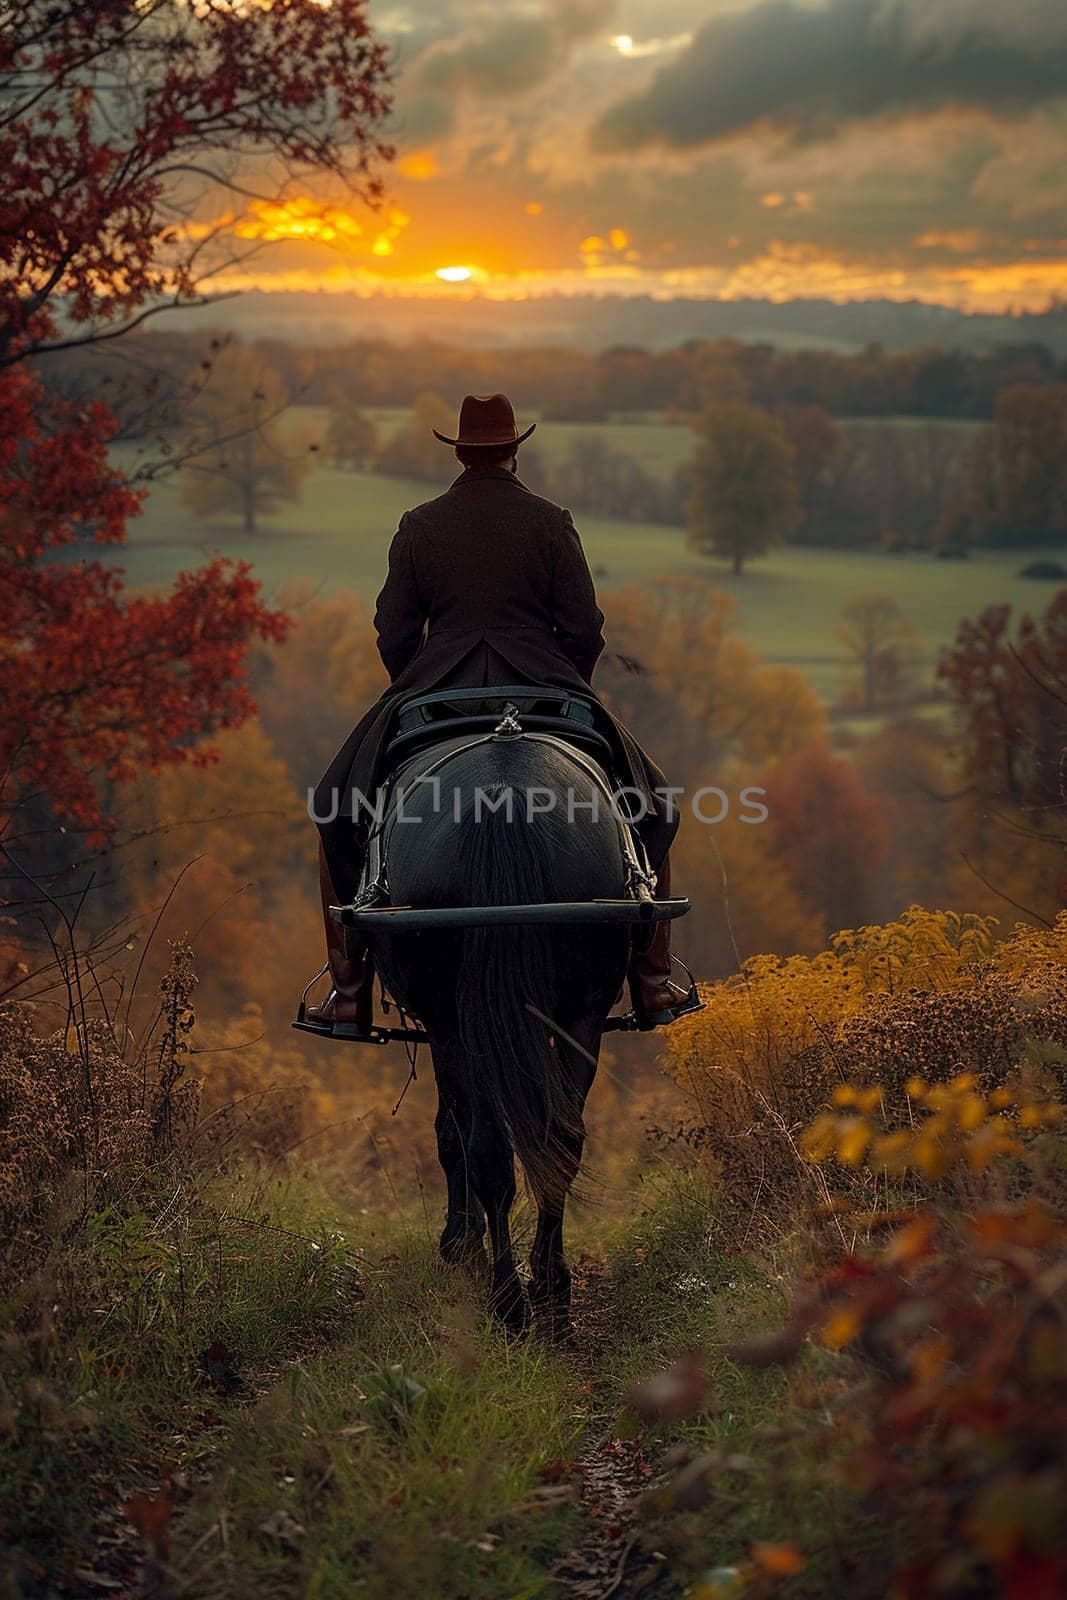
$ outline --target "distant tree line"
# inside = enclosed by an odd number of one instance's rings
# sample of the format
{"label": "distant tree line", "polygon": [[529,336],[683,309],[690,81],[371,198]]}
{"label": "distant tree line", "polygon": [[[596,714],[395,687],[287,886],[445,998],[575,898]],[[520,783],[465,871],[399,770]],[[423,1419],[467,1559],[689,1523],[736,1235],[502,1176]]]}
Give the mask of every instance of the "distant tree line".
{"label": "distant tree line", "polygon": [[[786,406],[817,406],[837,417],[920,417],[991,421],[1003,389],[1067,383],[1067,362],[1041,343],[1002,344],[980,353],[929,345],[906,352],[892,352],[875,343],[855,352],[820,349],[789,350],[729,339],[688,341],[665,351],[620,345],[595,353],[568,346],[473,350],[422,339],[400,346],[381,339],[355,339],[346,344],[310,346],[281,339],[261,339],[253,346],[291,392],[312,404],[330,404],[340,398],[356,406],[409,406],[425,391],[452,397],[505,390],[521,409],[536,409],[546,420],[598,421],[611,415],[691,413],[724,399],[743,398],[774,412]],[[99,386],[111,363],[113,397],[131,416],[145,411],[137,374],[152,373],[156,396],[174,388],[205,356],[218,331],[186,332],[158,328],[140,333],[123,354],[68,352],[50,357],[47,370],[66,386]]]}
{"label": "distant tree line", "polygon": [[1067,382],[1067,363],[1041,344],[1003,345],[981,354],[932,346],[904,353],[887,352],[877,344],[852,354],[820,349],[788,350],[733,340],[689,341],[666,352],[619,346],[595,353],[567,347],[473,351],[420,340],[402,347],[383,341],[357,340],[349,345],[311,349],[272,340],[263,342],[272,364],[289,383],[308,381],[307,400],[322,403],[338,389],[360,405],[410,405],[421,392],[434,391],[449,397],[505,390],[520,408],[537,409],[545,420],[599,421],[622,413],[691,413],[719,400],[740,397],[773,411],[785,405],[818,406],[838,417],[908,416],[992,420],[998,394],[1007,387]]}
{"label": "distant tree line", "polygon": [[[828,351],[775,352],[768,346],[696,341],[662,353],[617,348],[594,355],[574,349],[462,352],[426,341],[402,348],[363,341],[341,349],[307,351],[274,339],[247,345],[220,338],[157,331],[135,340],[137,361],[98,350],[50,358],[43,368],[51,383],[75,398],[105,394],[122,419],[124,436],[180,454],[187,463],[187,502],[200,513],[239,510],[250,533],[257,515],[295,497],[318,448],[333,465],[444,485],[454,464],[430,431],[452,427],[458,395],[506,387],[522,409],[552,420],[667,420],[695,433],[693,448],[677,470],[651,471],[611,435],[589,431],[563,455],[539,438],[523,450],[523,473],[533,488],[589,516],[687,527],[696,547],[738,563],[781,539],[823,547],[962,550],[974,543],[1033,545],[1067,539],[1067,367],[1042,346],[1005,346],[983,355],[928,349],[900,355],[872,348],[851,357]],[[324,405],[330,414],[322,439],[279,432],[274,419],[296,401]],[[385,436],[366,413],[371,404],[401,404],[419,379],[408,420]],[[744,505],[737,463],[751,452],[758,458]],[[756,501],[775,482],[773,513]],[[726,531],[728,501],[734,505],[735,533]]]}
{"label": "distant tree line", "polygon": [[[774,411],[734,397],[715,401],[685,419],[695,438],[688,459],[676,470],[656,473],[592,430],[572,442],[566,454],[556,455],[535,441],[521,449],[521,473],[531,488],[579,512],[613,520],[687,527],[695,547],[738,563],[788,536],[796,544],[837,548],[878,547],[898,551],[938,548],[955,553],[977,543],[1029,546],[1067,539],[1067,384],[1016,387],[1001,392],[992,424],[964,427],[950,420],[834,419],[820,406],[785,405]],[[454,461],[432,436],[432,428],[448,431],[454,410],[439,394],[420,394],[406,423],[383,442],[361,409],[343,403],[330,411],[327,452],[333,463],[444,486],[454,470]]]}

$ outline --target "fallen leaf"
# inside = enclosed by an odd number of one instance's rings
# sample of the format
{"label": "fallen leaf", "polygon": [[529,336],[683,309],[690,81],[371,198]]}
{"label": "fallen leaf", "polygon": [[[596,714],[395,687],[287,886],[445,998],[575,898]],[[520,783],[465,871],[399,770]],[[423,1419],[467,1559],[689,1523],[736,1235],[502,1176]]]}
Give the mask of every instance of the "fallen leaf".
{"label": "fallen leaf", "polygon": [[791,1543],[778,1544],[757,1542],[751,1546],[751,1556],[754,1562],[772,1576],[789,1576],[803,1569],[806,1564],[805,1559],[797,1547]]}
{"label": "fallen leaf", "polygon": [[161,1561],[166,1560],[169,1550],[170,1526],[174,1505],[173,1495],[168,1487],[164,1486],[154,1497],[139,1492],[121,1507],[127,1519],[146,1542],[152,1554]]}

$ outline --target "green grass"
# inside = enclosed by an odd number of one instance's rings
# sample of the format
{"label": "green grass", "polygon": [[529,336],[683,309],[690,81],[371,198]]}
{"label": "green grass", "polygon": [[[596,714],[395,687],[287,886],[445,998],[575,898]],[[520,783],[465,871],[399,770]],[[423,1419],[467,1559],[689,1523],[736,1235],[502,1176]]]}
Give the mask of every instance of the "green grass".
{"label": "green grass", "polygon": [[70,1231],[43,1268],[0,1300],[0,1544],[22,1574],[56,1577],[92,1559],[91,1534],[100,1505],[130,1492],[158,1461],[176,1473],[196,1462],[219,1401],[202,1370],[201,1355],[214,1345],[226,1350],[222,1365],[241,1386],[290,1361],[304,1344],[337,1330],[357,1288],[355,1265],[340,1236],[331,1233],[306,1201],[300,1206],[302,1230],[288,1227],[293,1200],[285,1184],[245,1181],[213,1187],[189,1204],[183,1179],[164,1194],[144,1195],[139,1205],[105,1208]]}
{"label": "green grass", "polygon": [[[592,1527],[579,1505],[577,1459],[598,1461],[605,1442],[630,1439],[658,1471],[668,1451],[721,1452],[709,1510],[680,1512],[662,1492],[646,1500],[637,1524],[644,1547],[667,1555],[654,1595],[671,1600],[710,1567],[743,1563],[753,1540],[795,1539],[809,1556],[810,1595],[834,1593],[839,1562],[827,1531],[846,1517],[851,1547],[870,1537],[827,1474],[820,1419],[793,1375],[738,1367],[726,1350],[751,1332],[779,1325],[789,1300],[781,1257],[725,1255],[716,1241],[717,1192],[706,1176],[653,1165],[627,1220],[581,1225],[592,1253],[576,1260],[578,1345],[573,1351],[506,1339],[485,1317],[483,1284],[439,1264],[427,1220],[414,1211],[390,1217],[340,1213],[312,1177],[214,1191],[176,1219],[161,1208],[101,1213],[78,1242],[58,1254],[37,1303],[24,1293],[7,1304],[0,1469],[0,1536],[27,1593],[54,1588],[83,1568],[128,1573],[139,1544],[128,1528],[118,1558],[96,1550],[101,1507],[119,1507],[139,1485],[188,1482],[172,1520],[169,1562],[175,1591],[205,1600],[434,1596],[441,1600],[532,1600],[561,1594],[549,1568]],[[638,1424],[626,1407],[633,1385],[695,1348],[710,1371],[710,1394],[696,1415],[676,1424]],[[200,1371],[198,1354],[218,1341],[240,1380],[236,1394],[221,1393]],[[804,1382],[829,1359],[824,1354],[805,1363]]]}
{"label": "green grass", "polygon": [[[722,1199],[705,1174],[664,1168],[653,1184],[643,1213],[627,1224],[611,1244],[609,1291],[614,1310],[614,1334],[600,1362],[602,1390],[609,1402],[622,1407],[636,1382],[672,1364],[684,1351],[698,1351],[709,1379],[707,1397],[692,1417],[680,1422],[642,1425],[642,1444],[653,1461],[714,1459],[705,1505],[689,1512],[674,1505],[669,1480],[651,1497],[643,1515],[645,1539],[667,1553],[669,1586],[661,1592],[673,1595],[713,1570],[743,1566],[753,1543],[794,1542],[806,1556],[804,1579],[795,1592],[819,1596],[851,1593],[833,1536],[838,1524],[847,1524],[853,1551],[870,1542],[871,1529],[838,1480],[827,1472],[824,1401],[836,1359],[819,1350],[808,1351],[797,1373],[774,1367],[760,1370],[740,1365],[727,1352],[753,1333],[778,1328],[786,1318],[796,1266],[794,1244],[787,1240],[773,1251],[726,1255],[715,1242],[715,1213]],[[620,1430],[632,1433],[636,1424],[623,1412]]]}
{"label": "green grass", "polygon": [[[820,1420],[795,1403],[783,1372],[745,1370],[728,1359],[725,1347],[755,1329],[777,1325],[787,1307],[787,1290],[768,1261],[725,1256],[712,1239],[716,1196],[705,1178],[660,1167],[654,1171],[636,1216],[608,1227],[595,1251],[600,1265],[578,1265],[576,1307],[581,1337],[576,1352],[549,1349],[535,1339],[511,1344],[484,1321],[481,1286],[440,1266],[423,1228],[385,1228],[364,1265],[365,1296],[338,1345],[301,1364],[233,1430],[232,1442],[210,1485],[198,1495],[183,1527],[184,1583],[208,1600],[309,1595],[335,1600],[357,1591],[371,1600],[430,1594],[445,1600],[531,1600],[560,1593],[549,1575],[550,1563],[577,1542],[584,1528],[577,1506],[552,1485],[581,1482],[569,1465],[616,1437],[635,1438],[655,1465],[671,1447],[723,1451],[730,1463],[716,1481],[716,1516],[681,1514],[654,1497],[642,1515],[647,1538],[671,1554],[656,1595],[678,1596],[681,1583],[712,1566],[745,1561],[752,1541],[794,1538],[814,1553],[823,1544],[832,1486],[813,1487],[826,1463],[817,1439]],[[701,1351],[711,1373],[710,1403],[686,1423],[638,1426],[625,1407],[633,1385],[694,1348]],[[280,1511],[282,1527],[301,1529],[288,1542],[273,1535],[269,1519]],[[812,1572],[832,1575],[832,1555],[813,1557]],[[787,1459],[782,1459],[782,1428],[793,1433]]]}
{"label": "green grass", "polygon": [[[344,1345],[291,1369],[285,1381],[237,1426],[222,1469],[190,1513],[187,1545],[204,1538],[201,1572],[192,1557],[187,1579],[201,1596],[282,1595],[348,1596],[355,1586],[371,1600],[421,1594],[482,1600],[551,1593],[546,1567],[574,1524],[574,1510],[538,1499],[539,1473],[575,1450],[589,1416],[574,1360],[533,1340],[511,1345],[483,1318],[479,1288],[438,1264],[427,1241],[407,1241],[366,1268],[366,1298],[349,1324]],[[282,1510],[304,1530],[288,1545],[263,1530],[264,1520]],[[218,1564],[223,1512],[228,1531],[229,1559]]]}
{"label": "green grass", "polygon": [[[234,1428],[232,1444],[213,1482],[191,1509],[184,1543],[203,1552],[184,1575],[197,1593],[209,1597],[312,1595],[330,1600],[358,1592],[372,1600],[423,1594],[446,1600],[495,1600],[555,1594],[547,1567],[578,1531],[575,1508],[544,1486],[576,1452],[599,1413],[586,1368],[579,1356],[547,1347],[535,1338],[511,1343],[485,1318],[483,1286],[466,1274],[444,1269],[424,1228],[381,1223],[364,1265],[365,1296],[347,1327],[344,1343],[292,1368],[284,1381]],[[264,1531],[263,1522],[281,1510],[305,1531],[287,1544]],[[222,1525],[227,1529],[228,1557],[218,1562]]]}

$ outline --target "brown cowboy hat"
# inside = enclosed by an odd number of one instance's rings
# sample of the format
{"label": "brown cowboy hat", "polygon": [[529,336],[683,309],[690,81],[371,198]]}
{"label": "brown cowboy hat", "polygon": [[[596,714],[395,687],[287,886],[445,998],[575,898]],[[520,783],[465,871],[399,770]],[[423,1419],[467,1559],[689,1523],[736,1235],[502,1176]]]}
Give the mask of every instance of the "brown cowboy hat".
{"label": "brown cowboy hat", "polygon": [[533,433],[536,423],[519,434],[512,404],[505,394],[500,393],[490,396],[467,395],[463,400],[460,412],[458,438],[448,438],[436,429],[432,430],[437,439],[451,446],[475,447],[484,446],[518,445]]}

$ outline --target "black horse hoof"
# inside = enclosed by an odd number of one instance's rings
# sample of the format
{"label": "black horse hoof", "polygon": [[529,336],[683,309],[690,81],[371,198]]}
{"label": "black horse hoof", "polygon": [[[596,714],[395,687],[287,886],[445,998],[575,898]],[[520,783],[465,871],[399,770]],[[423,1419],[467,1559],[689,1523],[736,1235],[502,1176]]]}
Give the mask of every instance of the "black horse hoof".
{"label": "black horse hoof", "polygon": [[531,1324],[531,1314],[529,1304],[521,1285],[517,1283],[513,1286],[506,1286],[493,1292],[489,1300],[489,1308],[493,1317],[510,1337],[517,1338],[527,1334]]}
{"label": "black horse hoof", "polygon": [[537,1336],[545,1343],[556,1349],[573,1350],[578,1347],[578,1339],[572,1322],[567,1313],[541,1316],[536,1319]]}

